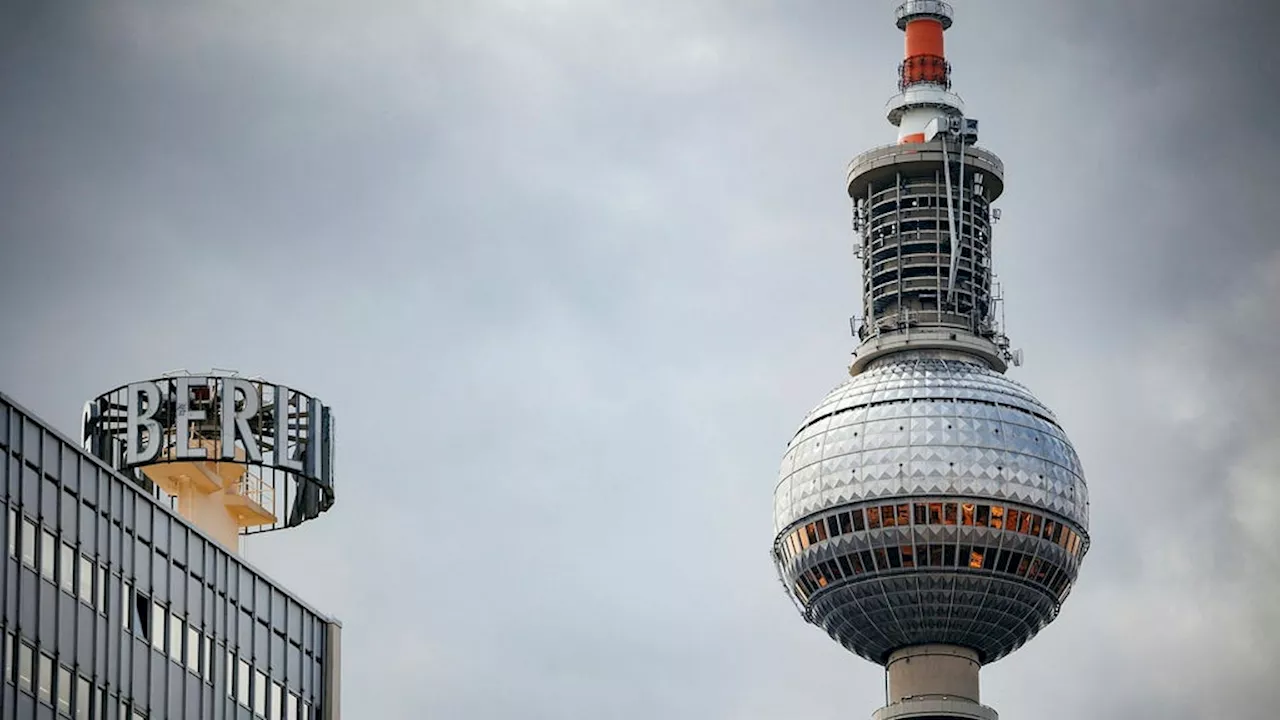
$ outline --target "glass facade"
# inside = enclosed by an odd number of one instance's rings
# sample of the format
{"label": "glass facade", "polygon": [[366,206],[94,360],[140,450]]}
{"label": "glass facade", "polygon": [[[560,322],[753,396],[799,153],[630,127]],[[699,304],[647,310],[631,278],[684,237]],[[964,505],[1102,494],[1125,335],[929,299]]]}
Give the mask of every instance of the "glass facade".
{"label": "glass facade", "polygon": [[170,718],[222,720],[337,720],[339,625],[319,614],[130,482],[0,394],[0,485],[7,550],[0,574],[0,630],[3,642],[0,718],[127,720]]}
{"label": "glass facade", "polygon": [[[839,510],[806,523],[783,535],[775,549],[775,561],[788,565],[795,563],[811,548],[848,535],[862,542],[857,551],[842,554],[833,549],[833,556],[797,575],[793,589],[799,601],[807,604],[816,593],[837,582],[865,575],[927,567],[1006,574],[1044,586],[1060,603],[1066,596],[1089,543],[1062,519],[1029,507],[945,498],[888,501]],[[962,537],[959,528],[981,528],[987,530]],[[921,531],[917,533],[894,532],[906,528]],[[926,535],[925,530],[941,531]]]}

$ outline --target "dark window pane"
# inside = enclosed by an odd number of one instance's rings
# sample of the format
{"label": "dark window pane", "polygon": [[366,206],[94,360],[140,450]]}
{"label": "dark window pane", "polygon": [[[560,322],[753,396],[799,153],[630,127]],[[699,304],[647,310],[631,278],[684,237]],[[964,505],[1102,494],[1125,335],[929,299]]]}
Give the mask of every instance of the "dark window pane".
{"label": "dark window pane", "polygon": [[859,552],[858,557],[863,571],[868,572],[874,572],[875,568],[874,560],[871,551],[867,550]]}
{"label": "dark window pane", "polygon": [[827,531],[828,537],[837,537],[841,534],[839,524],[838,516],[834,515],[826,518]]}
{"label": "dark window pane", "polygon": [[838,559],[838,564],[840,568],[841,572],[844,577],[850,577],[855,574],[848,556],[840,556]]}
{"label": "dark window pane", "polygon": [[986,570],[992,570],[995,568],[997,557],[997,552],[993,549],[988,549],[984,551],[982,567]]}

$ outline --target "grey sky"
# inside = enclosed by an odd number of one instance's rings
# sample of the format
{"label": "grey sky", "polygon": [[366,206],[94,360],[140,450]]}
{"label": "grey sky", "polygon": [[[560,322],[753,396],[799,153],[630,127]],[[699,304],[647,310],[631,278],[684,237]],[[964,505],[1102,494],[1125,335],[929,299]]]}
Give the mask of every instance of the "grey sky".
{"label": "grey sky", "polygon": [[[4,1],[0,21],[0,389],[73,434],[82,401],[119,384],[176,368],[230,367],[316,392],[340,413],[338,506],[308,527],[247,543],[247,557],[344,622],[344,707],[350,717],[862,719],[882,703],[882,674],[798,619],[769,566],[771,494],[784,445],[807,409],[843,378],[857,286],[842,168],[858,150],[894,139],[882,113],[902,47],[891,0],[590,2],[586,0],[71,2]],[[984,671],[984,699],[1008,718],[1269,718],[1280,701],[1280,534],[1272,517],[1279,502],[1280,243],[1270,228],[1279,178],[1277,11],[1260,1],[959,2],[948,45],[956,86],[1009,170],[996,258],[1008,300],[1008,330],[1028,362],[1011,373],[1055,409],[1080,451],[1091,487],[1093,551],[1060,619],[1024,648]]]}

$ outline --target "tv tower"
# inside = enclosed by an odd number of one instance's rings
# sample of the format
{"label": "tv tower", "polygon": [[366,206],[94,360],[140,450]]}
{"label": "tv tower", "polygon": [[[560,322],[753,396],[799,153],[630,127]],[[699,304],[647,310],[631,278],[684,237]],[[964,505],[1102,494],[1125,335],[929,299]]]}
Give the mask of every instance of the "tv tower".
{"label": "tv tower", "polygon": [[944,32],[952,25],[952,7],[937,0],[907,0],[896,9],[897,26],[906,34],[906,54],[899,68],[899,92],[887,104],[887,118],[898,130],[898,143],[865,151],[851,162],[847,180],[862,267],[862,311],[850,376],[807,415],[787,447],[775,492],[773,557],[782,581],[804,616],[849,650],[886,668],[886,699],[875,720],[966,718],[996,720],[997,713],[979,701],[979,669],[1017,649],[1053,620],[1072,587],[1089,546],[1087,489],[1078,456],[1050,410],[1003,372],[1021,359],[1001,330],[991,263],[992,226],[1000,214],[990,206],[1004,190],[1004,168],[996,154],[977,146],[977,124],[951,89],[950,66],[944,56]]}

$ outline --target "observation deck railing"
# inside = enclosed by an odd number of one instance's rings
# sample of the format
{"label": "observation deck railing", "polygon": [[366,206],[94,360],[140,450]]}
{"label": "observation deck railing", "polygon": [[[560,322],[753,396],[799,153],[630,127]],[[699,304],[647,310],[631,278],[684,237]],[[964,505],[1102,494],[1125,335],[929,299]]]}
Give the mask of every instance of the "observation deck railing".
{"label": "observation deck railing", "polygon": [[923,15],[934,16],[943,20],[945,26],[949,25],[954,15],[953,7],[948,3],[941,0],[907,0],[898,6],[895,12],[895,20],[900,28],[905,27],[906,22],[911,18]]}

